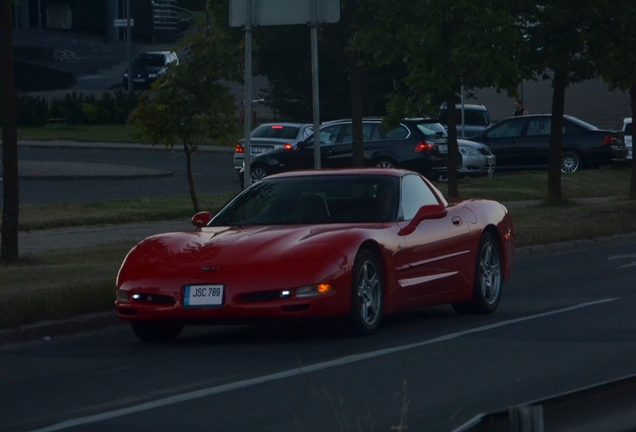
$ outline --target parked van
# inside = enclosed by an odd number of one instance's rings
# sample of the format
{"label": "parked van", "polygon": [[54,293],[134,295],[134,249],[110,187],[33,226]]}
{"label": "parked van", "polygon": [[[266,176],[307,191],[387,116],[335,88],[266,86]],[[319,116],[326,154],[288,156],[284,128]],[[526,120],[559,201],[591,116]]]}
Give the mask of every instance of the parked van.
{"label": "parked van", "polygon": [[[456,121],[458,138],[469,138],[480,134],[491,125],[491,118],[488,110],[484,105],[470,104],[463,104],[464,122],[462,125],[462,104],[456,104],[457,113],[457,117]],[[442,104],[441,109],[437,120],[447,128],[448,113],[446,104]]]}

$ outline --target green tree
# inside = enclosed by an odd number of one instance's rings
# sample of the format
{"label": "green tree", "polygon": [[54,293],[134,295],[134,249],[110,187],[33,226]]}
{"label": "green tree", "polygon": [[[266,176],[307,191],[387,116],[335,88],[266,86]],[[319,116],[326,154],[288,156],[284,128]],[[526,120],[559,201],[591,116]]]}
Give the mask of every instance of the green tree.
{"label": "green tree", "polygon": [[187,174],[190,193],[195,213],[199,211],[198,201],[196,197],[191,167],[191,156],[196,150],[201,140],[206,137],[223,141],[232,141],[235,128],[236,102],[230,90],[222,81],[241,81],[242,53],[238,46],[230,41],[224,33],[208,34],[198,33],[183,41],[186,54],[179,65],[171,65],[165,74],[153,84],[151,89],[142,94],[138,106],[129,116],[129,123],[141,130],[140,137],[153,145],[160,143],[171,146],[180,141],[186,156]]}
{"label": "green tree", "polygon": [[0,255],[4,262],[16,262],[19,258],[18,238],[19,220],[19,186],[18,165],[16,95],[14,84],[13,35],[13,19],[12,0],[0,0],[0,117],[2,128],[3,192],[3,201]]}
{"label": "green tree", "polygon": [[539,77],[545,80],[551,80],[553,89],[549,163],[548,174],[548,203],[558,204],[563,201],[561,185],[561,159],[563,144],[563,119],[565,108],[565,95],[567,87],[571,84],[594,78],[598,72],[597,58],[591,48],[595,36],[603,29],[614,31],[606,26],[602,14],[602,7],[605,0],[524,0],[520,13],[520,20],[525,23],[524,33],[526,45],[520,60],[531,69]]}
{"label": "green tree", "polygon": [[[636,72],[636,22],[636,2],[618,2],[609,0],[605,2],[602,14],[606,30],[602,28],[596,29],[601,31],[592,39],[597,43],[593,44],[597,56],[605,60],[596,63],[601,67],[601,74],[612,90],[621,89],[629,94],[632,120],[636,122]],[[632,163],[629,199],[636,200],[636,160],[632,156]]]}
{"label": "green tree", "polygon": [[405,78],[396,80],[389,102],[389,125],[395,124],[400,117],[417,116],[439,109],[440,103],[446,102],[448,106],[449,157],[448,170],[448,194],[452,197],[458,196],[457,175],[458,151],[455,104],[463,88],[468,90],[492,86],[514,93],[520,80],[519,70],[513,56],[514,51],[523,38],[516,20],[510,12],[507,1],[499,0],[417,0],[406,2],[387,2],[383,0],[366,0],[359,11],[360,30],[357,35],[356,46],[361,50],[371,54],[378,65],[386,65],[402,61],[408,70]]}

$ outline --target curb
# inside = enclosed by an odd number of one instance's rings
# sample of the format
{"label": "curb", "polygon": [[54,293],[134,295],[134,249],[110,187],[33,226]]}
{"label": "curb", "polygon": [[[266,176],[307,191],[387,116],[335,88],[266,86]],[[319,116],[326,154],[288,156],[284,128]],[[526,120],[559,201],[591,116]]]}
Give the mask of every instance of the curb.
{"label": "curb", "polygon": [[21,326],[15,329],[0,330],[0,346],[15,344],[31,341],[40,340],[50,340],[55,337],[70,335],[93,331],[126,324],[118,318],[116,312],[109,312],[88,314],[65,320],[56,320],[44,321]]}

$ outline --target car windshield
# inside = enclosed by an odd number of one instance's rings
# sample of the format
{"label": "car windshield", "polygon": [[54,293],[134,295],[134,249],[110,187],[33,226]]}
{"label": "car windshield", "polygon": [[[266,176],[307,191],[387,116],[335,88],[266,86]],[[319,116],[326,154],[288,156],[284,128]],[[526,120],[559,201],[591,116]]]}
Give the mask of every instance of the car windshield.
{"label": "car windshield", "polygon": [[328,223],[352,223],[394,221],[397,216],[399,193],[399,178],[388,176],[354,175],[335,176],[289,177],[278,179],[265,179],[247,189],[232,201],[210,222],[209,226],[281,225]]}
{"label": "car windshield", "polygon": [[253,138],[273,138],[290,139],[294,139],[297,137],[300,127],[296,126],[280,125],[261,125],[252,131],[251,136]]}
{"label": "car windshield", "polygon": [[165,64],[165,56],[162,54],[156,54],[142,53],[136,57],[133,63],[132,67],[140,68],[141,67],[163,67]]}

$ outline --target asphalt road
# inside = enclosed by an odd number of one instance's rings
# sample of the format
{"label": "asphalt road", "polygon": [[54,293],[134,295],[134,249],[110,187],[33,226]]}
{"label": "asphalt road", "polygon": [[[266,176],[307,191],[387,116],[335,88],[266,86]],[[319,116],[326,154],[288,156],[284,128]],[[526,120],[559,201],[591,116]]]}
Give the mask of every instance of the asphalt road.
{"label": "asphalt road", "polygon": [[511,405],[545,397],[636,373],[636,321],[632,318],[636,302],[633,280],[636,276],[636,246],[632,245],[520,259],[511,280],[506,286],[500,309],[492,316],[459,317],[448,307],[430,308],[385,319],[381,333],[367,338],[348,338],[325,326],[243,327],[188,327],[175,344],[156,345],[139,342],[126,325],[82,335],[0,348],[0,416],[3,431],[60,430],[87,431],[113,430],[194,431],[388,431],[402,421],[413,431],[449,431],[480,413],[504,409]]}
{"label": "asphalt road", "polygon": [[[138,145],[82,144],[63,142],[20,142],[19,149],[20,198],[21,205],[36,205],[66,202],[94,202],[107,200],[188,195],[189,191],[186,173],[185,155],[179,147],[171,148]],[[236,192],[240,190],[237,174],[232,164],[233,148],[203,148],[192,155],[192,168],[196,194]]]}

